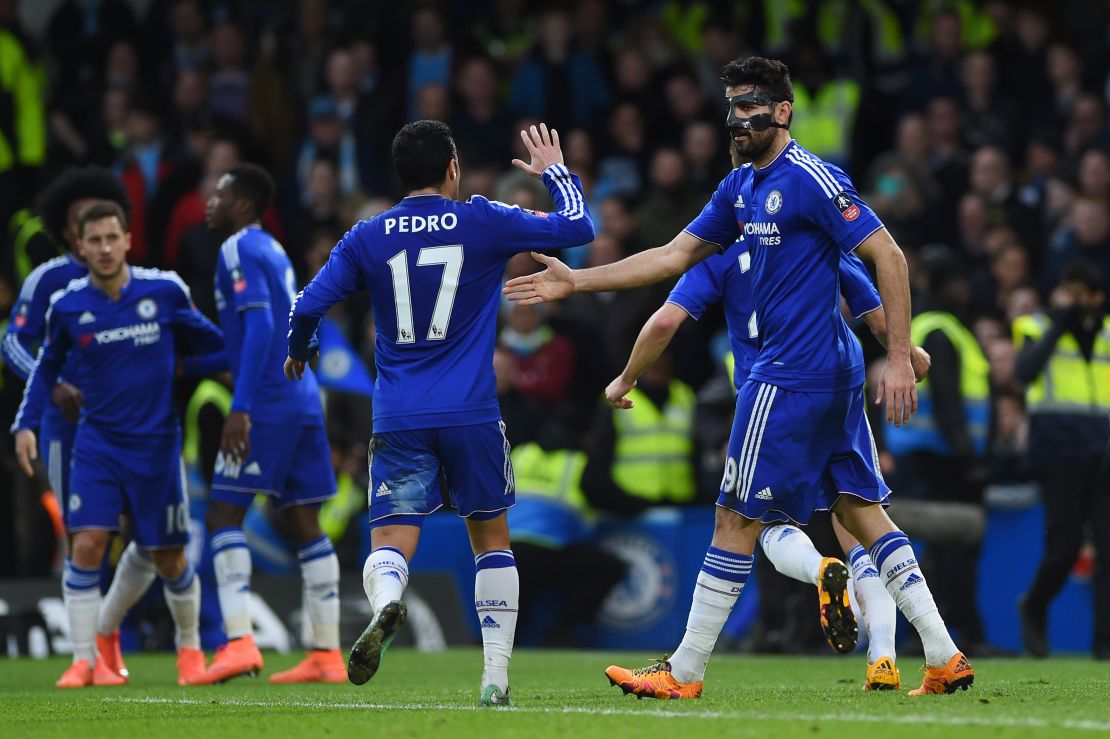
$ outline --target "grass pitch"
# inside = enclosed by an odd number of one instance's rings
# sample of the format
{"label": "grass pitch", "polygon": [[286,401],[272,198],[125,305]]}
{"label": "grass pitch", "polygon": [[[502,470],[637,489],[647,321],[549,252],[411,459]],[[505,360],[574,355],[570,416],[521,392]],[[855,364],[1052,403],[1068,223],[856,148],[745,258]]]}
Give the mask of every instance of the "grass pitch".
{"label": "grass pitch", "polygon": [[[367,686],[271,686],[263,679],[240,679],[215,687],[178,688],[172,655],[131,655],[127,659],[133,682],[127,687],[61,691],[52,686],[69,659],[0,661],[0,735],[7,737],[111,737],[115,739],[227,736],[308,737],[358,736],[421,737],[528,737],[607,737],[666,735],[685,737],[881,736],[896,739],[911,737],[1060,737],[1110,735],[1110,664],[1081,659],[975,661],[977,684],[968,692],[910,700],[904,693],[861,693],[864,657],[769,657],[721,654],[710,666],[704,697],[697,701],[638,701],[609,686],[602,670],[612,662],[629,665],[647,664],[646,655],[518,650],[512,664],[513,709],[478,709],[481,650],[463,649],[428,654],[396,648],[388,653],[379,674]],[[905,689],[920,683],[919,660],[905,658],[901,664]],[[267,654],[266,675],[293,665],[300,656]]]}

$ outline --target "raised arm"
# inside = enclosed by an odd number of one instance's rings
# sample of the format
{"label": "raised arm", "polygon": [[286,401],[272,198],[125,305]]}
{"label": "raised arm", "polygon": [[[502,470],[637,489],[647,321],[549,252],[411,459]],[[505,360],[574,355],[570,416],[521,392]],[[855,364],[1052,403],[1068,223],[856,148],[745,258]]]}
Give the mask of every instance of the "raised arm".
{"label": "raised arm", "polygon": [[876,268],[878,287],[885,313],[888,360],[881,379],[876,398],[877,403],[887,402],[887,420],[899,426],[917,411],[918,398],[915,383],[915,376],[911,361],[910,320],[910,299],[907,264],[903,253],[885,228],[880,228],[867,237],[854,251],[861,257],[873,262]]}

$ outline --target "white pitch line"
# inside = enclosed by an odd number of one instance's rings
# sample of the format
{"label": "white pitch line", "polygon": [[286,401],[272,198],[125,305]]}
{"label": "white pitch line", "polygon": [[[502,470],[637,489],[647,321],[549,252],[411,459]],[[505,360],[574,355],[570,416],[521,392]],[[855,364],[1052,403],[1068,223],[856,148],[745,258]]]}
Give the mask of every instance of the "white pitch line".
{"label": "white pitch line", "polygon": [[[549,714],[564,715],[579,714],[672,719],[794,721],[819,723],[840,722],[853,722],[890,724],[971,726],[1021,728],[1046,728],[1110,732],[1110,721],[1064,719],[1055,721],[1031,717],[1027,718],[909,715],[880,716],[860,713],[816,714],[774,714],[754,712],[724,711],[675,712],[653,709],[638,710],[624,708],[548,707],[515,706],[496,710],[522,714]],[[103,700],[126,703],[200,705],[228,705],[240,707],[379,710],[384,711],[429,711],[470,712],[491,710],[479,706],[363,703],[359,702],[319,702],[296,700],[255,701],[236,699],[213,699],[205,700],[150,697],[133,698],[107,698]]]}

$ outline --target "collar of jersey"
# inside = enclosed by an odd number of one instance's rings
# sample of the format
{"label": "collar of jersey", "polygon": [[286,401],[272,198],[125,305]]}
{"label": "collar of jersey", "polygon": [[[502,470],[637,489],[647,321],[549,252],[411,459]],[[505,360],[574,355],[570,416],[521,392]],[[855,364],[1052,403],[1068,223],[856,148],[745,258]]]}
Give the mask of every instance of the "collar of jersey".
{"label": "collar of jersey", "polygon": [[[443,200],[449,200],[444,195],[437,193],[424,193],[426,194],[412,195],[405,196],[402,200],[402,204],[408,201],[415,201],[422,198],[439,198]],[[420,201],[424,203],[428,201]]]}
{"label": "collar of jersey", "polygon": [[774,159],[764,167],[760,168],[753,167],[753,173],[758,176],[764,176],[772,172],[778,167],[787,159],[786,154],[797,146],[795,139],[791,138],[788,142]]}

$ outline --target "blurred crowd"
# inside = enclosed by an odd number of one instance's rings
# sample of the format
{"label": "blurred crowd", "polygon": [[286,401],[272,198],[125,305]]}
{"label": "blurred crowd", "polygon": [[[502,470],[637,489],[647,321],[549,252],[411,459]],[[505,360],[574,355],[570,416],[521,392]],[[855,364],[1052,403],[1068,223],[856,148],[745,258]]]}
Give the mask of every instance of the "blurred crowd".
{"label": "blurred crowd", "polygon": [[[409,2],[154,0],[136,5],[119,0],[63,0],[39,36],[23,30],[16,0],[0,0],[0,313],[7,315],[20,283],[34,265],[58,253],[56,243],[35,237],[35,193],[67,166],[102,165],[118,173],[132,202],[133,263],[178,270],[202,310],[213,315],[212,283],[219,240],[204,224],[204,203],[221,174],[241,160],[263,163],[279,182],[279,197],[264,223],[283,242],[304,284],[322,265],[332,245],[353,223],[387,209],[403,195],[390,165],[390,137],[406,122],[428,117],[449,122],[458,144],[464,197],[476,193],[532,209],[553,207],[543,186],[508,165],[522,151],[517,131],[540,119],[560,131],[568,167],[581,177],[599,231],[594,244],[561,255],[572,266],[600,265],[668,241],[694,217],[730,168],[719,69],[731,59],[755,53],[784,60],[792,71],[795,94],[793,134],[808,150],[844,168],[899,242],[909,260],[915,312],[944,311],[969,331],[989,364],[988,415],[981,446],[973,431],[942,423],[951,471],[943,481],[916,473],[914,454],[892,452],[875,423],[884,470],[913,496],[981,507],[989,491],[1036,488],[1024,389],[1035,378],[1015,375],[1014,321],[1074,304],[1057,290],[1080,258],[1087,275],[1110,276],[1110,75],[1110,2],[1089,0],[1056,3],[959,0],[790,1],[632,0]],[[581,486],[592,507],[625,515],[659,503],[706,505],[716,497],[732,409],[722,315],[683,324],[668,352],[639,384],[656,413],[657,460],[637,469],[644,450],[626,448],[627,423],[599,402],[600,391],[621,369],[642,324],[666,299],[668,285],[628,293],[577,295],[559,306],[504,307],[495,367],[510,442],[587,452]],[[336,465],[364,481],[369,424],[366,405],[342,406],[330,419]],[[352,300],[331,315],[364,363],[373,367],[373,320],[367,300]],[[984,640],[975,612],[948,620],[974,642]],[[10,419],[22,387],[9,373],[4,375],[4,414]],[[0,566],[30,573],[36,563],[13,552]],[[510,262],[509,277],[537,269],[529,256]],[[881,359],[879,345],[861,330],[868,358]],[[934,359],[944,374],[945,345]],[[10,468],[11,444],[0,450]]]}

